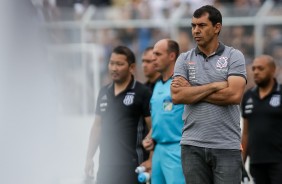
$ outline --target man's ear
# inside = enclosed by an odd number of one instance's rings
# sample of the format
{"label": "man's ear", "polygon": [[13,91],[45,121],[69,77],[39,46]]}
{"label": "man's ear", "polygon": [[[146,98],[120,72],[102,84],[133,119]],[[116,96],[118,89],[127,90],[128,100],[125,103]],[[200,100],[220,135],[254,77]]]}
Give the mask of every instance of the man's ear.
{"label": "man's ear", "polygon": [[215,33],[218,34],[219,34],[220,30],[221,32],[222,25],[219,23],[218,23],[214,26],[215,28]]}
{"label": "man's ear", "polygon": [[136,63],[133,63],[129,65],[129,69],[132,74],[136,73],[135,72],[136,67]]}
{"label": "man's ear", "polygon": [[176,53],[174,52],[170,52],[169,56],[170,60],[173,60],[174,61],[176,57]]}

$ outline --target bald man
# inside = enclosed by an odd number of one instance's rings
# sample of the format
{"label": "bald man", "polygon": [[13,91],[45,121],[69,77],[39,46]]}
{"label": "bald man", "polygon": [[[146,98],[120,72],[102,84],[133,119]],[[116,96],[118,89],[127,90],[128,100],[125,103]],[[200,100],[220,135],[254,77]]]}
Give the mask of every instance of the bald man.
{"label": "bald man", "polygon": [[276,66],[273,58],[268,55],[263,55],[254,59],[252,66],[252,73],[256,86],[248,90],[244,95],[241,106],[242,107],[243,125],[242,145],[243,147],[243,159],[246,160],[248,155],[250,158],[250,172],[256,184],[279,184],[282,180],[282,101],[282,85],[277,83],[275,76]]}
{"label": "bald man", "polygon": [[169,39],[162,39],[155,44],[153,50],[153,60],[157,71],[161,73],[161,79],[156,82],[150,102],[152,123],[152,128],[147,137],[143,142],[144,148],[148,150],[154,150],[152,161],[152,184],[184,184],[185,182],[181,162],[181,153],[180,146],[181,132],[183,124],[182,116],[183,110],[183,105],[173,105],[170,89],[175,62],[179,54],[179,46],[177,42]]}

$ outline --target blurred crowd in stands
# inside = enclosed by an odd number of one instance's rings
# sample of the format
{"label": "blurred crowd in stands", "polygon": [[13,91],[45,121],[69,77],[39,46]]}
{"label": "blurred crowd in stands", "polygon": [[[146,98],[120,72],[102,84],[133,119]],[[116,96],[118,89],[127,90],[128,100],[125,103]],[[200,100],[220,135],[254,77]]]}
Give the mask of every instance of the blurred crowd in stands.
{"label": "blurred crowd in stands", "polygon": [[[273,7],[270,11],[266,12],[266,16],[282,16],[282,0],[129,0],[31,0],[36,8],[42,19],[46,24],[53,23],[58,24],[57,28],[49,31],[51,43],[56,45],[77,43],[96,44],[102,47],[103,53],[101,60],[101,76],[107,76],[107,65],[108,57],[115,46],[123,44],[131,48],[135,53],[140,65],[141,61],[141,54],[147,46],[151,46],[158,40],[169,37],[178,41],[182,53],[195,46],[190,34],[190,25],[189,21],[194,10],[204,4],[212,4],[222,12],[223,16],[223,22],[225,17],[255,17],[261,10],[264,4],[268,2],[274,3]],[[236,24],[225,25],[221,33],[221,39],[225,44],[239,49],[244,53],[249,70],[249,65],[255,56],[255,29],[254,24]],[[263,35],[260,40],[263,45],[263,53],[272,55],[276,59],[277,65],[280,67],[277,78],[282,83],[282,24],[275,24],[269,24],[263,27]],[[69,28],[68,26],[62,27],[58,25],[63,23],[77,23],[76,27]],[[81,31],[80,23],[85,21],[89,23],[84,30],[83,35]],[[134,26],[120,26],[120,23],[129,22],[134,21]],[[254,86],[251,77],[248,82],[247,88]],[[147,26],[145,22],[149,20],[151,24]],[[180,20],[187,20],[185,23],[179,23]],[[137,77],[139,76],[142,81],[142,76],[137,72]],[[172,28],[178,32],[172,33]],[[107,22],[112,25],[108,25]]]}

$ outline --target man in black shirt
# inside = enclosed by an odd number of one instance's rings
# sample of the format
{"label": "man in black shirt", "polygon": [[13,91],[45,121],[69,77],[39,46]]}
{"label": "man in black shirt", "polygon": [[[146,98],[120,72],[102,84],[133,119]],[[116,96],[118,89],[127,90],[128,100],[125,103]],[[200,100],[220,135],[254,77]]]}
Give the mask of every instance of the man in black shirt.
{"label": "man in black shirt", "polygon": [[90,136],[85,169],[86,174],[92,174],[94,165],[93,158],[99,144],[100,147],[99,168],[97,176],[97,184],[114,184],[118,183],[127,184],[138,184],[137,175],[134,170],[140,163],[137,157],[141,156],[140,150],[137,150],[138,144],[137,145],[138,139],[142,139],[142,135],[138,135],[138,123],[140,118],[144,117],[146,123],[148,128],[151,129],[151,120],[149,107],[149,103],[151,95],[150,89],[134,79],[132,74],[135,66],[135,56],[129,48],[122,46],[118,46],[113,50],[108,67],[113,83],[107,85],[102,88],[99,93],[97,103],[95,121],[92,127]]}
{"label": "man in black shirt", "polygon": [[256,58],[253,62],[252,68],[254,80],[256,86],[248,90],[245,94],[242,101],[242,114],[244,123],[243,128],[242,142],[243,150],[243,158],[244,162],[249,154],[250,157],[250,172],[256,184],[280,184],[282,180],[282,85],[278,84],[274,76],[276,68],[275,63],[272,57],[267,55],[263,55]]}

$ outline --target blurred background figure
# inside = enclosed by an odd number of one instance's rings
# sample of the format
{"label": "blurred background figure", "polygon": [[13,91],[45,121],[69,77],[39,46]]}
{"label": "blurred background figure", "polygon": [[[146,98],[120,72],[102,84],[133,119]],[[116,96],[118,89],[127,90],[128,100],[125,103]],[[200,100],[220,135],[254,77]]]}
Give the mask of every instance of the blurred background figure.
{"label": "blurred background figure", "polygon": [[282,179],[282,122],[282,85],[278,83],[275,77],[276,66],[273,57],[267,55],[263,55],[255,58],[252,65],[252,73],[256,86],[248,90],[244,95],[242,102],[243,130],[242,142],[243,150],[243,159],[246,160],[247,156],[250,156],[250,173],[253,179],[256,184],[277,184],[281,183]]}
{"label": "blurred background figure", "polygon": [[153,92],[154,87],[157,80],[160,79],[160,74],[156,69],[153,59],[153,47],[147,47],[143,53],[142,58],[142,65],[144,76],[146,77],[147,81],[146,80],[145,85],[149,87],[152,91]]}

